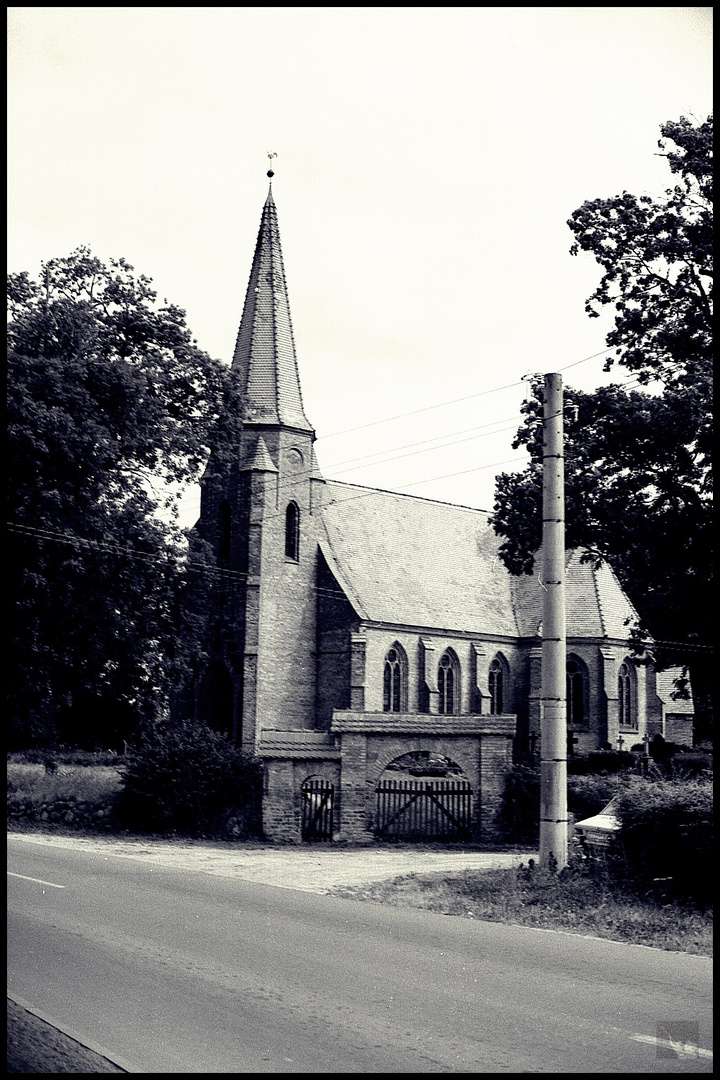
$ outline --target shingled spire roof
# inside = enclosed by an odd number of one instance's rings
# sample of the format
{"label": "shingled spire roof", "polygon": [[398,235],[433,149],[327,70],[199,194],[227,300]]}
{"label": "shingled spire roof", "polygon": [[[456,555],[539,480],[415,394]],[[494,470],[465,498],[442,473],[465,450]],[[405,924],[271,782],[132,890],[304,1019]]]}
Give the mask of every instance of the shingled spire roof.
{"label": "shingled spire roof", "polygon": [[243,420],[247,423],[280,424],[308,431],[313,429],[304,414],[275,204],[270,189],[264,206],[233,361],[233,368],[239,372],[244,390]]}

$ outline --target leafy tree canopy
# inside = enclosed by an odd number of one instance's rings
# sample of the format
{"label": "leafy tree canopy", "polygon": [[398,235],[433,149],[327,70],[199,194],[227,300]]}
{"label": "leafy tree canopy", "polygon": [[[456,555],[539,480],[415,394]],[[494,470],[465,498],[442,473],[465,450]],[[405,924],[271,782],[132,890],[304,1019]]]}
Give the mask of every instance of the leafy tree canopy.
{"label": "leafy tree canopy", "polygon": [[236,397],[231,371],[199,349],[178,306],[158,302],[150,281],[121,258],[105,264],[81,247],[68,257],[49,261],[36,282],[25,272],[8,277],[8,505],[12,632],[9,690],[12,738],[19,743],[56,737],[105,742],[116,740],[161,703],[192,634],[187,631],[199,575],[190,573],[210,557],[180,533],[172,514],[180,486],[197,479],[221,423],[231,425]]}
{"label": "leafy tree canopy", "polygon": [[[614,351],[606,363],[606,371],[618,364],[636,375],[636,387],[613,385],[588,394],[567,388],[565,438],[566,546],[583,546],[612,565],[641,615],[642,625],[635,628],[636,639],[649,632],[657,641],[706,646],[711,639],[709,599],[712,569],[711,505],[712,359],[712,117],[696,125],[684,118],[662,125],[659,146],[676,181],[661,197],[622,195],[589,201],[573,213],[568,224],[575,238],[570,253],[590,252],[603,270],[600,282],[585,307],[592,318],[606,305],[614,308],[614,326],[605,340]],[[498,476],[493,524],[502,538],[502,558],[513,573],[529,572],[542,538],[542,382],[537,379],[514,445],[527,447],[532,461],[524,472]],[[702,698],[710,678],[704,652],[665,645],[655,650],[657,662],[689,664],[697,697]]]}

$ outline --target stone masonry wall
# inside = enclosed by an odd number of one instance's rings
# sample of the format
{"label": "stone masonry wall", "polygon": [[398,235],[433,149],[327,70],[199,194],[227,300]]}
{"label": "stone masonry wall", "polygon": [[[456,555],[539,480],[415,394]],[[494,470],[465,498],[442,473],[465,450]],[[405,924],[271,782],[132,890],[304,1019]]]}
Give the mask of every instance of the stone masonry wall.
{"label": "stone masonry wall", "polygon": [[266,760],[263,799],[263,832],[266,839],[278,843],[289,843],[296,844],[301,842],[302,812],[302,797],[301,790],[303,782],[311,777],[328,780],[335,785],[335,800],[334,813],[336,833],[338,828],[340,808],[340,769],[338,760],[325,761],[314,758],[273,758]]}
{"label": "stone masonry wall", "polygon": [[428,750],[446,756],[459,765],[474,791],[473,816],[477,837],[495,839],[494,818],[502,796],[505,774],[512,762],[512,741],[515,729],[515,716],[472,718],[428,716],[424,714],[393,715],[352,712],[335,712],[332,727],[340,741],[341,755],[340,786],[341,811],[336,839],[356,843],[372,843],[377,785],[385,767],[398,757],[415,750]]}

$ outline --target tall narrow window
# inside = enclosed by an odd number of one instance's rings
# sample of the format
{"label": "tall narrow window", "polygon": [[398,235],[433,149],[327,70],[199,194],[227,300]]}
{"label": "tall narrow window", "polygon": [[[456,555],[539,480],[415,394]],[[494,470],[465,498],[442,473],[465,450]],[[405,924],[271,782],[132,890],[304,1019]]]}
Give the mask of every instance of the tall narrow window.
{"label": "tall narrow window", "polygon": [[441,658],[438,670],[438,681],[439,699],[438,706],[440,714],[453,714],[457,712],[458,692],[458,681],[456,664],[452,655],[447,651]]}
{"label": "tall narrow window", "polygon": [[383,711],[388,712],[401,712],[403,695],[403,666],[401,656],[397,649],[391,648],[386,655],[384,667],[383,698]]}
{"label": "tall narrow window", "polygon": [[287,507],[285,521],[285,557],[295,561],[299,561],[299,509],[296,503],[290,502]]}
{"label": "tall narrow window", "polygon": [[567,724],[571,726],[583,725],[585,721],[585,683],[583,669],[577,660],[571,658],[567,660],[566,669],[567,719]]}
{"label": "tall narrow window", "polygon": [[488,682],[490,701],[490,713],[494,715],[499,715],[503,714],[505,707],[505,675],[503,666],[499,659],[495,658],[490,664]]}
{"label": "tall narrow window", "polygon": [[620,727],[637,727],[637,718],[633,710],[632,691],[632,682],[630,669],[627,663],[622,663],[618,669],[618,715]]}

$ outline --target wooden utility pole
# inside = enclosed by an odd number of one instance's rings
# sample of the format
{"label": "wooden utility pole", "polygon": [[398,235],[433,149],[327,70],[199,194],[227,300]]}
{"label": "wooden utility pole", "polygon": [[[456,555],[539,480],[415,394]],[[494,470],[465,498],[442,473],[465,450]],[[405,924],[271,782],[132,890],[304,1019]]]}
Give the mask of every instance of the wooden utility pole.
{"label": "wooden utility pole", "polygon": [[560,869],[567,865],[568,855],[566,693],[565,549],[563,427],[563,401],[562,378],[560,374],[546,374],[544,381],[543,460],[543,511],[542,584],[543,590],[541,734],[540,865],[548,869],[553,863]]}

